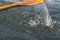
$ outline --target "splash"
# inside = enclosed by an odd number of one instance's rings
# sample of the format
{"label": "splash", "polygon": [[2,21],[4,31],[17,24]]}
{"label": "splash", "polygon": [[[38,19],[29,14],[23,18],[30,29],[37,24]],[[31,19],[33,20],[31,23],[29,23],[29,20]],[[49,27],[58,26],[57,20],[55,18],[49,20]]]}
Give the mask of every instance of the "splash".
{"label": "splash", "polygon": [[52,21],[51,16],[50,16],[47,8],[45,4],[45,8],[46,16],[45,22],[46,26],[50,26],[52,23]]}
{"label": "splash", "polygon": [[35,26],[39,24],[41,22],[38,20],[30,20],[29,23],[31,26]]}
{"label": "splash", "polygon": [[45,26],[50,26],[52,28],[53,27],[52,23],[53,25],[52,21],[51,16],[50,16],[47,8],[45,4],[40,4],[42,5],[35,6],[35,11],[36,11],[40,13],[35,15],[41,15],[37,17],[41,19],[40,20],[42,21],[42,25],[44,23]]}

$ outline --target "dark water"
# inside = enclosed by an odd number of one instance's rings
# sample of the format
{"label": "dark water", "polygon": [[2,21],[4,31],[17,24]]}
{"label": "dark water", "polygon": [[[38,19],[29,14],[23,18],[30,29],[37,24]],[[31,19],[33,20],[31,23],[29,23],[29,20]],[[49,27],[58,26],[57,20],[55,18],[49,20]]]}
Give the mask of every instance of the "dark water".
{"label": "dark water", "polygon": [[[34,12],[35,13],[34,7],[29,8],[31,7],[25,7],[26,8],[22,7],[16,7],[18,8],[13,8],[8,10],[2,11],[0,11],[0,40],[60,40],[60,15],[59,17],[60,13],[58,12],[50,12],[50,14],[52,18],[54,24],[52,25],[54,25],[53,28],[51,28],[47,26],[39,24],[36,26],[37,25],[33,26],[32,26],[28,24],[30,20],[34,20],[35,18]],[[3,5],[4,5],[4,3],[0,4]],[[25,9],[27,8],[28,10]],[[7,3],[6,2],[6,4],[7,4]],[[32,9],[33,9],[33,10],[32,11]],[[31,11],[30,12],[30,10],[31,10]],[[27,13],[29,14],[26,14]],[[38,12],[38,14],[39,14],[39,13]],[[37,23],[37,22],[36,21],[36,23]]]}

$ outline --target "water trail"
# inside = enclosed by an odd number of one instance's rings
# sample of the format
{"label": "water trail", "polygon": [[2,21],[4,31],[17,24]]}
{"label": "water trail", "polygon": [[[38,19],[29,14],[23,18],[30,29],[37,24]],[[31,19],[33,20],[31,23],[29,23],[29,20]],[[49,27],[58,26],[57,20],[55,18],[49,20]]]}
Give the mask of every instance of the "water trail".
{"label": "water trail", "polygon": [[46,17],[45,22],[46,26],[51,26],[52,25],[52,21],[51,16],[50,16],[47,8],[45,4],[45,8],[46,12],[45,10],[46,14]]}
{"label": "water trail", "polygon": [[35,11],[40,12],[40,17],[43,22],[41,22],[45,24],[45,26],[47,26],[54,27],[52,25],[52,21],[51,16],[50,16],[47,8],[45,4],[40,4],[42,5],[35,6]]}
{"label": "water trail", "polygon": [[[30,23],[31,21],[28,23],[34,25],[38,25],[40,21],[41,24],[45,24],[45,26],[51,26],[52,28],[51,24],[52,26],[52,21],[51,16],[50,16],[47,8],[45,4],[41,4],[37,6],[35,6],[35,14],[34,14],[36,19],[37,16],[37,19],[41,19],[40,20],[35,20],[31,22],[33,23]],[[22,0],[3,0],[1,1],[10,2],[17,2]],[[36,13],[40,12],[39,13],[39,14]],[[37,23],[35,22],[37,21]]]}

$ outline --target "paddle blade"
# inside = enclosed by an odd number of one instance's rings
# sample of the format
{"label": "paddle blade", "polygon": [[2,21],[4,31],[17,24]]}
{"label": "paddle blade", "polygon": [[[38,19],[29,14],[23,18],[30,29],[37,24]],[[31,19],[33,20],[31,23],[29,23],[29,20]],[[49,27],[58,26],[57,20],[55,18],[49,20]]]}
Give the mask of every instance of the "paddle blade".
{"label": "paddle blade", "polygon": [[37,5],[45,2],[45,0],[23,0],[25,1],[22,1],[26,3],[23,5],[32,6]]}

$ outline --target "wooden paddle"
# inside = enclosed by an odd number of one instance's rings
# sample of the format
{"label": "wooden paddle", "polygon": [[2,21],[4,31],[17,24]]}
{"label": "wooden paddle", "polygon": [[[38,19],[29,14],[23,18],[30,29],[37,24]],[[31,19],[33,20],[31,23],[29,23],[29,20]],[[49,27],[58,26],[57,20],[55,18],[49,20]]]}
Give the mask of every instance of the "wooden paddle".
{"label": "wooden paddle", "polygon": [[21,6],[34,6],[45,2],[45,0],[23,0],[22,2],[12,3],[14,4],[9,4],[4,6],[0,6],[0,11],[6,10],[14,7]]}

